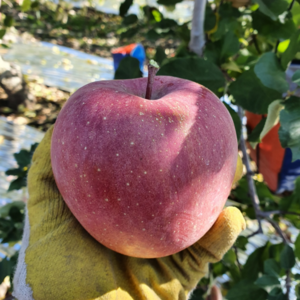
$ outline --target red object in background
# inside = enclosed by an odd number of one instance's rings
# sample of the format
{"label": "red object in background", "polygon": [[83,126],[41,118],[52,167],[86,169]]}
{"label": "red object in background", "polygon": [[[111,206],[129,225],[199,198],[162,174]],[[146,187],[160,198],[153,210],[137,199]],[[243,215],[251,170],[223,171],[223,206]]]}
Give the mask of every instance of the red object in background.
{"label": "red object in background", "polygon": [[[271,191],[276,192],[278,187],[279,176],[278,176],[281,171],[284,157],[285,153],[285,149],[281,146],[278,135],[278,131],[280,127],[279,123],[270,130],[270,131],[262,140],[257,146],[257,149],[253,149],[248,142],[248,147],[250,150],[250,156],[256,163],[259,169],[258,171],[262,174],[267,184]],[[247,111],[246,113],[247,121],[247,126],[250,130],[254,129],[264,116],[255,114]]]}
{"label": "red object in background", "polygon": [[136,46],[138,44],[134,43],[133,44],[129,44],[129,45],[113,49],[111,52],[113,54],[119,53],[122,54],[130,54]]}

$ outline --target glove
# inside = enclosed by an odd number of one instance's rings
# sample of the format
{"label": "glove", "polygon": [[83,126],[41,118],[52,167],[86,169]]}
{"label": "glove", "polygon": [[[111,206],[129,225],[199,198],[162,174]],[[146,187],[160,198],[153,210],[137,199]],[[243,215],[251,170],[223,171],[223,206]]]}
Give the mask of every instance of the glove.
{"label": "glove", "polygon": [[232,246],[238,235],[245,227],[245,222],[239,210],[232,207],[227,208],[222,212],[209,232],[195,244],[184,250],[171,256],[155,259],[144,259],[125,256],[109,249],[99,243],[90,236],[75,218],[66,205],[57,187],[53,176],[50,157],[50,150],[53,127],[51,127],[34,153],[30,170],[28,176],[29,199],[27,205],[24,234],[14,279],[14,290],[13,295],[19,300],[127,300],[149,299],[153,300],[168,299],[186,299],[202,277],[206,274],[208,263],[219,261],[228,249]]}

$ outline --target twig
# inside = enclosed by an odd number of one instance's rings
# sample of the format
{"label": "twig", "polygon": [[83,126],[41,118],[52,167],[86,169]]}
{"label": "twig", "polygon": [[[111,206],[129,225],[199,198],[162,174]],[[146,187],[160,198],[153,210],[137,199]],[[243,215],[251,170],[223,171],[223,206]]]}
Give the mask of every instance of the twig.
{"label": "twig", "polygon": [[191,37],[190,35],[189,49],[195,53],[199,56],[201,56],[203,52],[204,44],[205,46],[205,41],[204,24],[205,16],[206,0],[195,0],[194,2],[193,17],[192,22]]}
{"label": "twig", "polygon": [[289,270],[287,270],[286,273],[286,284],[285,282],[286,290],[286,299],[289,300],[290,298],[291,281],[291,276],[290,278],[291,271]]}
{"label": "twig", "polygon": [[280,42],[278,39],[275,46],[274,52],[276,55],[278,48],[278,46]]}
{"label": "twig", "polygon": [[248,239],[256,235],[262,233],[258,230],[252,233],[246,237]]}
{"label": "twig", "polygon": [[[242,151],[243,155],[243,162],[246,167],[247,173],[246,175],[249,189],[249,193],[252,204],[254,208],[255,213],[259,228],[258,231],[259,233],[263,233],[261,222],[261,218],[259,204],[259,200],[253,178],[252,177],[253,172],[252,172],[250,164],[250,160],[247,151],[246,144],[242,131],[240,139],[240,147]],[[238,106],[238,112],[241,120],[241,122],[244,115],[243,109],[242,108]]]}
{"label": "twig", "polygon": [[295,2],[295,0],[293,0],[290,5],[287,11],[291,11]]}
{"label": "twig", "polygon": [[289,243],[288,239],[287,239],[283,233],[283,232],[279,226],[275,221],[268,217],[266,219],[273,227],[280,236],[284,242],[284,243],[288,245]]}
{"label": "twig", "polygon": [[252,39],[254,43],[256,49],[259,55],[260,53],[261,55],[261,51],[259,47],[257,42],[256,35],[252,35]]}
{"label": "twig", "polygon": [[233,247],[235,252],[237,264],[240,272],[241,274],[241,266],[238,256],[238,251],[236,246]]}
{"label": "twig", "polygon": [[269,216],[274,214],[283,215],[292,215],[299,216],[300,218],[300,214],[295,212],[285,211],[276,210],[274,211],[270,211],[260,212],[260,215],[263,217],[269,217]]}

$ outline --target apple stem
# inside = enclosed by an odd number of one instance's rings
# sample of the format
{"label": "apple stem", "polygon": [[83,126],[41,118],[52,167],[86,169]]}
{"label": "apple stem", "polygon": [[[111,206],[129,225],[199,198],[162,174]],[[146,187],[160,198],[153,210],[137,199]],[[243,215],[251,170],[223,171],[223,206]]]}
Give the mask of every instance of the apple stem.
{"label": "apple stem", "polygon": [[149,64],[148,65],[148,80],[146,90],[146,94],[145,99],[151,99],[152,91],[153,84],[154,80],[156,74],[159,69],[159,67],[157,63],[153,60],[150,60]]}

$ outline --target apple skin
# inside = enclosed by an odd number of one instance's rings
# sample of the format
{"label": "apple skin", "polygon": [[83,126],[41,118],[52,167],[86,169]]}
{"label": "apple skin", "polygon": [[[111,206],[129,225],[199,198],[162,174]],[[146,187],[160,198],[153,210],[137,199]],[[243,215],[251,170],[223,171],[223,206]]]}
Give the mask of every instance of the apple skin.
{"label": "apple skin", "polygon": [[99,242],[110,249],[125,255],[144,258],[157,258],[177,253],[199,240],[211,227],[222,210],[230,191],[235,174],[238,151],[235,129],[232,119],[222,102],[208,89],[194,82],[169,76],[157,76],[153,82],[152,100],[144,99],[147,82],[147,78],[93,82],[77,90],[68,100],[58,116],[52,137],[51,154],[53,172],[58,188],[71,212],[87,231],[91,235]]}

